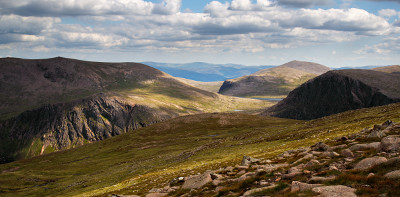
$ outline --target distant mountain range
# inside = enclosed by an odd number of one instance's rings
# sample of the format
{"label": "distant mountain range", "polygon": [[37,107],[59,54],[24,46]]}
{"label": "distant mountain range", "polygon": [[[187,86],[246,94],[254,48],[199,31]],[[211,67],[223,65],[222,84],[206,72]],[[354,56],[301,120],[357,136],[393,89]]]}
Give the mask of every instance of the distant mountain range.
{"label": "distant mountain range", "polygon": [[220,94],[244,97],[255,96],[263,96],[267,97],[272,96],[285,96],[292,90],[308,80],[313,78],[330,70],[330,68],[316,63],[299,61],[292,61],[280,66],[261,70],[253,74],[234,79],[226,80],[221,87],[219,91]]}
{"label": "distant mountain range", "polygon": [[196,81],[205,82],[223,81],[227,79],[231,79],[240,77],[245,75],[249,75],[260,70],[275,67],[273,66],[247,66],[236,64],[211,64],[202,62],[198,62],[183,64],[158,63],[156,62],[142,62],[142,63],[150,66],[160,70],[169,74],[175,77],[179,77]]}

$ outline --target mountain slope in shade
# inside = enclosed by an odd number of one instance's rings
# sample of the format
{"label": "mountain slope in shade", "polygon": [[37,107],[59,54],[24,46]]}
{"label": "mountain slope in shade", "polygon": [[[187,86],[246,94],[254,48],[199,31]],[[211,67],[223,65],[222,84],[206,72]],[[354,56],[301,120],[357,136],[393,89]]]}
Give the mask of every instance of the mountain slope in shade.
{"label": "mountain slope in shade", "polygon": [[252,110],[270,106],[269,102],[257,101],[250,99],[233,98],[202,90],[180,82],[171,76],[146,65],[133,63],[109,63],[91,62],[62,58],[57,58],[42,60],[27,60],[11,58],[0,59],[0,66],[3,70],[0,74],[1,119],[0,124],[0,162],[6,162],[70,148],[104,139],[177,116],[191,114],[207,112],[220,112],[238,110]]}
{"label": "mountain slope in shade", "polygon": [[80,98],[104,91],[129,87],[139,87],[141,82],[167,78],[166,74],[158,70],[142,64],[132,63],[110,63],[90,62],[58,57],[58,58],[35,60],[31,60],[12,58],[4,58],[0,59],[0,68],[2,71],[0,74],[0,115],[4,115],[10,113],[20,112],[37,107],[44,104],[61,102]]}
{"label": "mountain slope in shade", "polygon": [[47,105],[37,109],[27,111],[16,117],[0,123],[0,163],[3,163],[23,158],[25,158],[70,148],[97,141],[102,140],[165,120],[177,116],[177,114],[169,111],[152,108],[142,105],[138,105],[118,97],[99,94],[88,98],[72,102],[66,103]]}
{"label": "mountain slope in shade", "polygon": [[330,70],[329,68],[319,64],[308,62],[296,61],[292,61],[277,67],[261,70],[253,74],[248,76],[244,76],[239,78],[230,80],[226,80],[220,88],[219,93],[226,95],[239,96],[245,97],[248,96],[279,96],[286,95],[292,90],[308,80],[313,78],[318,75],[322,74]]}
{"label": "mountain slope in shade", "polygon": [[392,73],[387,73],[368,70],[358,70],[347,70],[331,71],[313,79],[302,85],[294,90],[283,100],[274,106],[266,110],[263,114],[286,118],[299,119],[314,119],[337,113],[355,109],[384,105],[400,101],[400,74]]}

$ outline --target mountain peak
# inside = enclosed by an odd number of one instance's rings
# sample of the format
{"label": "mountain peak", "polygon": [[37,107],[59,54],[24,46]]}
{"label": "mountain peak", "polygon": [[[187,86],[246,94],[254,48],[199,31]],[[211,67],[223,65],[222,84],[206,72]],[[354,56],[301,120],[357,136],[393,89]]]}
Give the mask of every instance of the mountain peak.
{"label": "mountain peak", "polygon": [[303,61],[294,60],[279,66],[282,67],[286,67],[293,68],[310,73],[318,75],[322,74],[331,70],[330,68],[320,64],[316,63]]}

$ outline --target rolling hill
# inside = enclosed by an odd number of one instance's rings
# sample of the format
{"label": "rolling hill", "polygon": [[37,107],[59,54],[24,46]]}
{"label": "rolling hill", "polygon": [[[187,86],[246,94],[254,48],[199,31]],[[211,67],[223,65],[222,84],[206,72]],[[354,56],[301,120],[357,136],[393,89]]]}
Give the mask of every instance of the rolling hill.
{"label": "rolling hill", "polygon": [[243,97],[266,96],[264,97],[279,96],[284,97],[292,90],[308,80],[313,78],[330,70],[329,68],[319,64],[309,62],[293,61],[277,67],[261,70],[251,75],[241,77],[236,79],[225,80],[219,91],[220,94]]}
{"label": "rolling hill", "polygon": [[263,113],[265,115],[272,115],[278,117],[297,119],[304,119],[306,120],[318,118],[325,116],[350,110],[384,105],[400,101],[400,73],[389,73],[367,70],[351,69],[353,70],[345,70],[331,71],[313,79],[302,85],[291,92],[286,98]]}
{"label": "rolling hill", "polygon": [[91,62],[62,58],[44,59],[46,60],[28,60],[12,58],[0,59],[0,95],[1,105],[0,138],[0,162],[7,162],[74,147],[104,139],[175,117],[183,115],[207,112],[219,112],[239,110],[259,110],[262,106],[266,107],[272,105],[267,102],[229,97],[205,91],[180,82],[171,76],[156,69],[142,64],[132,63],[109,63]]}
{"label": "rolling hill", "polygon": [[386,66],[374,68],[372,70],[383,72],[390,73],[400,73],[400,66],[398,65],[393,65],[391,66]]}
{"label": "rolling hill", "polygon": [[374,108],[350,111],[310,121],[303,121],[260,116],[237,113],[222,113],[200,114],[175,118],[111,138],[90,144],[83,145],[76,148],[0,165],[0,195],[5,196],[106,196],[116,193],[144,195],[152,188],[167,184],[174,178],[191,174],[201,173],[207,170],[214,170],[239,163],[244,154],[264,159],[269,159],[287,150],[312,145],[319,141],[356,133],[379,122],[383,122],[389,119],[395,122],[400,121],[400,104],[393,104]]}

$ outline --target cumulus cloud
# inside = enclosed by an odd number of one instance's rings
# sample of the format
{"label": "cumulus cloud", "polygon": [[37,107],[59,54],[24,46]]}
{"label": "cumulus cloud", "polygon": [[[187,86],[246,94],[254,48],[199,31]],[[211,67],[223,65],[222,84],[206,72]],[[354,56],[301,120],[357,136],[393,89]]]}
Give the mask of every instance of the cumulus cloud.
{"label": "cumulus cloud", "polygon": [[[313,44],[335,43],[355,40],[361,36],[389,35],[396,31],[394,25],[387,22],[389,15],[393,15],[393,10],[382,10],[378,16],[361,9],[294,9],[286,7],[311,7],[317,5],[325,5],[331,1],[324,0],[320,1],[304,0],[279,0],[277,5],[273,0],[234,0],[227,2],[212,1],[205,6],[203,13],[180,12],[181,6],[181,0],[165,0],[158,4],[142,0],[87,0],[83,1],[71,0],[22,0],[18,1],[0,0],[1,11],[0,18],[0,44],[21,43],[31,43],[34,51],[45,51],[50,48],[77,49],[117,49],[126,51],[143,49],[154,50],[213,50],[234,51],[241,50],[249,53],[262,51],[266,48],[287,48]],[[60,19],[66,16],[76,20],[82,25],[61,23]]]}
{"label": "cumulus cloud", "polygon": [[204,12],[208,13],[213,17],[223,17],[228,15],[229,13],[229,9],[228,11],[229,5],[228,1],[223,4],[217,1],[212,1],[205,6],[204,11]]}
{"label": "cumulus cloud", "polygon": [[54,23],[59,23],[61,19],[57,18],[43,17],[25,17],[14,15],[3,15],[1,16],[0,17],[0,34],[12,33],[19,34],[23,34],[36,35],[43,31],[45,29],[51,28]]}
{"label": "cumulus cloud", "polygon": [[399,53],[400,51],[400,37],[391,37],[387,38],[382,42],[381,43],[370,46],[368,46],[368,45],[363,48],[354,52],[357,54],[379,54],[383,55],[393,53],[391,52]]}
{"label": "cumulus cloud", "polygon": [[289,7],[303,8],[307,8],[315,6],[324,6],[329,5],[333,3],[332,0],[277,0],[278,4],[283,5]]}
{"label": "cumulus cloud", "polygon": [[326,10],[320,9],[316,10],[304,9],[298,10],[291,14],[286,16],[280,23],[283,26],[288,28],[291,27],[301,27],[309,29],[335,30],[340,31],[349,31],[356,32],[360,34],[375,34],[377,35],[390,33],[391,29],[391,25],[383,18],[370,13],[364,10],[355,8],[345,10],[337,9],[332,9]]}
{"label": "cumulus cloud", "polygon": [[153,9],[152,13],[159,14],[163,14],[167,15],[174,14],[180,11],[181,4],[181,0],[165,0],[160,4],[155,4]]}
{"label": "cumulus cloud", "polygon": [[158,4],[142,0],[86,0],[82,1],[74,0],[22,0],[17,3],[14,1],[4,0],[0,0],[0,4],[2,7],[2,13],[15,14],[23,16],[58,16],[56,17],[65,16],[93,16],[116,15],[140,15],[161,14],[173,14],[179,12],[181,5],[181,0],[164,0]]}
{"label": "cumulus cloud", "polygon": [[379,11],[379,15],[383,17],[389,17],[387,18],[395,16],[398,14],[396,10],[392,9],[383,9]]}

